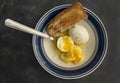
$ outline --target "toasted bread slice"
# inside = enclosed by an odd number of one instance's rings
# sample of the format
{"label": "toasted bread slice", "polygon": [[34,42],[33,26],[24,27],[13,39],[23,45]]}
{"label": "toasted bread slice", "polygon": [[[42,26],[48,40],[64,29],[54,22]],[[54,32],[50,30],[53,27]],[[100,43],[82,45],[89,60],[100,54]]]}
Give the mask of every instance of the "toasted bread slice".
{"label": "toasted bread slice", "polygon": [[86,12],[81,4],[82,3],[77,2],[73,4],[69,7],[61,12],[52,19],[49,23],[47,29],[48,34],[53,37],[55,38],[59,37],[62,32],[69,29],[74,25],[80,21],[86,19],[88,16]]}

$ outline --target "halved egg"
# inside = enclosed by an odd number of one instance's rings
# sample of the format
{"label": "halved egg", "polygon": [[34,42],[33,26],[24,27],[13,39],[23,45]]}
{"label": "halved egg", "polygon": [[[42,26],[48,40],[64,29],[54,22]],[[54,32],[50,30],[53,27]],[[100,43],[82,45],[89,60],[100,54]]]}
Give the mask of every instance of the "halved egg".
{"label": "halved egg", "polygon": [[62,36],[58,38],[57,42],[57,46],[60,51],[64,52],[68,52],[74,45],[74,43],[71,37],[67,36]]}
{"label": "halved egg", "polygon": [[75,46],[71,48],[69,52],[65,53],[62,53],[61,58],[62,60],[68,63],[72,63],[75,64],[83,60],[84,58],[84,54],[80,46],[76,45],[73,45]]}

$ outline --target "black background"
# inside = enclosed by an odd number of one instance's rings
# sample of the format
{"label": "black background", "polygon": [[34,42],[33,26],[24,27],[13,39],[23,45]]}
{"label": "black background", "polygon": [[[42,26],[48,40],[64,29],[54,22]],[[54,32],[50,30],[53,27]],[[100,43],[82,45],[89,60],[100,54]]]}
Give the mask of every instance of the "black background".
{"label": "black background", "polygon": [[[0,0],[0,83],[50,83],[54,82],[59,83],[120,83],[120,36],[120,0]],[[57,78],[53,76],[48,73],[40,66],[35,57],[33,52],[32,45],[32,35],[15,30],[5,27],[4,22],[6,18],[10,18],[24,24],[34,28],[37,22],[41,17],[42,15],[52,8],[62,4],[73,3],[77,1],[80,1],[83,5],[91,10],[99,16],[103,22],[106,28],[108,35],[109,40],[109,44],[108,51],[104,60],[100,67],[91,74],[83,78],[75,80],[65,80]]]}

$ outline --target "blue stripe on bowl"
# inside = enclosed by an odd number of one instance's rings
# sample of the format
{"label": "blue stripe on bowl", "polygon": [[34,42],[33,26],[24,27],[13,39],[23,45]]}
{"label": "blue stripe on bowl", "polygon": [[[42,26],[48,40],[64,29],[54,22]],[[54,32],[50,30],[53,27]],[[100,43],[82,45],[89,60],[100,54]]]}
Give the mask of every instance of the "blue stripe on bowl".
{"label": "blue stripe on bowl", "polygon": [[[74,70],[65,70],[58,68],[49,62],[44,55],[43,49],[44,50],[42,47],[42,38],[39,37],[35,35],[33,37],[33,49],[36,57],[41,66],[48,72],[53,75],[60,78],[67,79],[75,79],[83,77],[91,73],[100,65],[104,58],[106,53],[108,43],[107,36],[105,28],[103,24],[100,20],[93,12],[86,8],[85,8],[87,12],[89,17],[88,18],[88,19],[95,27],[96,32],[97,30],[98,38],[98,43],[99,41],[98,49],[96,53],[96,56],[94,58],[89,64],[82,68]],[[49,11],[44,15],[43,16],[38,22],[35,29],[39,30],[40,31],[44,31],[45,27],[52,18],[57,14],[69,6],[71,5],[69,4],[64,5],[58,6],[54,8]]]}

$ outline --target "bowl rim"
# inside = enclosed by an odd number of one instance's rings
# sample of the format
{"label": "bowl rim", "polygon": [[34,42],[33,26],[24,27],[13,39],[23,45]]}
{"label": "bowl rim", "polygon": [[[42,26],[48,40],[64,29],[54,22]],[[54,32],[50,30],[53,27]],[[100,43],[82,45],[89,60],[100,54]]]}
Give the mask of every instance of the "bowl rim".
{"label": "bowl rim", "polygon": [[[104,30],[105,42],[105,47],[102,53],[102,58],[99,59],[102,59],[98,61],[96,65],[95,63],[95,65],[92,69],[92,70],[88,72],[89,71],[85,72],[85,74],[84,75],[73,77],[67,77],[63,76],[62,78],[62,75],[60,75],[58,76],[55,72],[51,71],[48,69],[47,69],[46,65],[45,67],[43,63],[41,63],[40,57],[39,59],[36,49],[35,51],[36,47],[34,44],[35,44],[35,40],[34,42],[35,38],[35,35],[33,35],[32,42],[34,54],[37,60],[44,70],[45,70],[52,75],[59,78],[66,79],[76,79],[84,77],[92,73],[93,72],[100,66],[104,59],[106,55],[108,47],[108,39],[107,32],[103,23],[99,17],[94,13],[90,10],[88,9],[89,8],[83,7],[87,10],[97,18],[96,20],[100,22],[103,28],[102,29]],[[58,9],[57,8],[65,6],[66,7],[70,6],[72,4],[65,4],[61,5],[54,7],[47,12],[41,17],[36,25],[35,30],[41,22],[40,21],[44,19],[44,17],[54,10]]]}

